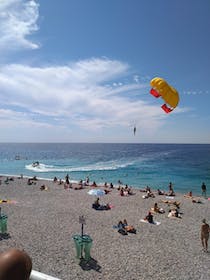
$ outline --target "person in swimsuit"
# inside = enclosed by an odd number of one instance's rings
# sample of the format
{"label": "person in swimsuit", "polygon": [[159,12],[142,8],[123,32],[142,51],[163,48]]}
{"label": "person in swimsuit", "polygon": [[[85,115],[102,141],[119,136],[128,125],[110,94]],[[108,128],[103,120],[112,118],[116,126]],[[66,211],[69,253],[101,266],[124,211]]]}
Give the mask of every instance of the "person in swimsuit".
{"label": "person in swimsuit", "polygon": [[208,224],[207,224],[205,219],[202,220],[201,231],[201,240],[203,248],[203,249],[206,253],[208,250],[208,243],[210,228]]}
{"label": "person in swimsuit", "polygon": [[202,191],[202,197],[203,195],[206,199],[206,191],[207,189],[205,183],[203,182],[201,187]]}

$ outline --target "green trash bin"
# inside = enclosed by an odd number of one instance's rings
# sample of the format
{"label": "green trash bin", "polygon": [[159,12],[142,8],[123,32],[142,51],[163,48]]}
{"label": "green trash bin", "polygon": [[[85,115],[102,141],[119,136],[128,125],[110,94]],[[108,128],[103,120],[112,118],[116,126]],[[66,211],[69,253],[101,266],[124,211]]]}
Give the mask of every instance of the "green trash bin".
{"label": "green trash bin", "polygon": [[83,235],[82,237],[82,241],[84,249],[84,252],[85,254],[84,258],[86,261],[90,260],[91,256],[90,255],[90,250],[92,245],[92,241],[93,241],[91,237],[88,235]]}
{"label": "green trash bin", "polygon": [[83,245],[82,238],[80,235],[73,235],[73,237],[72,237],[74,241],[76,250],[76,258],[80,259],[81,258],[82,258]]}
{"label": "green trash bin", "polygon": [[91,257],[90,255],[90,251],[92,244],[92,240],[90,236],[88,235],[82,235],[84,236],[79,235],[75,234],[77,235],[73,235],[73,237],[72,237],[74,241],[76,249],[76,258],[80,259],[83,258],[83,254],[84,254],[84,258],[87,262]]}
{"label": "green trash bin", "polygon": [[0,216],[0,229],[2,234],[7,233],[7,217],[8,219],[7,215],[4,215],[4,214]]}

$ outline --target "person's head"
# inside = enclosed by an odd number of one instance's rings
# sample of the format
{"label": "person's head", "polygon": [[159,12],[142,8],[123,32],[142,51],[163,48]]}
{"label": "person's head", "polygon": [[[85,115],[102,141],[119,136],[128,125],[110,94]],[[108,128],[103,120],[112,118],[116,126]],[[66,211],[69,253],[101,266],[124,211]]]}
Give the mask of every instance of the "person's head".
{"label": "person's head", "polygon": [[203,219],[202,222],[205,223],[206,223],[206,219]]}
{"label": "person's head", "polygon": [[8,280],[10,279],[15,280],[19,280],[19,279],[23,280],[27,280],[29,279],[32,268],[32,261],[30,257],[26,252],[13,248],[12,248],[3,253],[0,254],[0,279],[3,280]]}

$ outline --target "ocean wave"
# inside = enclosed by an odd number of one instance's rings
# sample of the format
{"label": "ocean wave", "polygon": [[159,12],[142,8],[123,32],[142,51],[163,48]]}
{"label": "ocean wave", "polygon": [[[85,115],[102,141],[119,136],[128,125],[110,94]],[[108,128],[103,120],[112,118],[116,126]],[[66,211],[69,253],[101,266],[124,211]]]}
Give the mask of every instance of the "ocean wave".
{"label": "ocean wave", "polygon": [[33,166],[33,164],[24,165],[26,169],[31,171],[43,173],[46,172],[82,172],[89,171],[87,172],[94,171],[99,171],[112,170],[116,170],[127,167],[134,164],[134,162],[128,162],[124,163],[115,161],[111,161],[107,162],[103,162],[91,164],[83,166],[74,167],[70,166],[65,166],[47,165],[42,163],[38,163],[40,164],[36,166]]}

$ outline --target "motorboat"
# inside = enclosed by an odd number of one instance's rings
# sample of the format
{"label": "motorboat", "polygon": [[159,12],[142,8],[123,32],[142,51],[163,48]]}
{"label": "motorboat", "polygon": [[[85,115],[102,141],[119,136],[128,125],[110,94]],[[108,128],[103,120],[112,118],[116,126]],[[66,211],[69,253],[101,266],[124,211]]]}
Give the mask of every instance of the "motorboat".
{"label": "motorboat", "polygon": [[35,167],[39,166],[39,162],[37,161],[35,162],[34,163],[33,161],[32,166]]}

